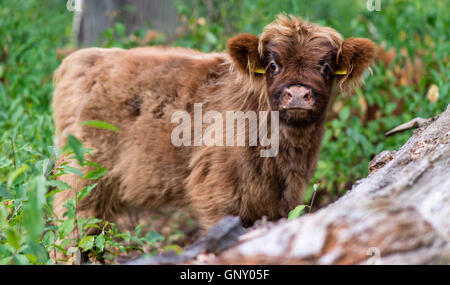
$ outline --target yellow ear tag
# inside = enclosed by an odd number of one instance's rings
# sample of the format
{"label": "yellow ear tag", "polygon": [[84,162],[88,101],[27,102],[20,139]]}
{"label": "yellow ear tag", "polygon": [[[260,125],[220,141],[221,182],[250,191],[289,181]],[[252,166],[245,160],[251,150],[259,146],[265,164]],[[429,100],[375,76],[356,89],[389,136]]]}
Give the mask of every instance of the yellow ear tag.
{"label": "yellow ear tag", "polygon": [[346,75],[347,74],[347,70],[345,69],[340,69],[342,70],[338,70],[333,73],[336,75]]}
{"label": "yellow ear tag", "polygon": [[265,74],[265,70],[262,68],[255,68],[254,73],[261,74]]}

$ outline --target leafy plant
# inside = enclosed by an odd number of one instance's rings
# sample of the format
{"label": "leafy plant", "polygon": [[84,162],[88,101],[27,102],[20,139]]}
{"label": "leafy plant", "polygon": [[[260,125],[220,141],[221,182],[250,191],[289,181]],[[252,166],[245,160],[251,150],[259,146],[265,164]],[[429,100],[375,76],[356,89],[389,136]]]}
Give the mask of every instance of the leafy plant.
{"label": "leafy plant", "polygon": [[294,208],[294,209],[290,211],[288,215],[288,219],[294,219],[299,217],[303,212],[305,208],[309,208],[309,206],[307,205],[298,205],[298,206]]}

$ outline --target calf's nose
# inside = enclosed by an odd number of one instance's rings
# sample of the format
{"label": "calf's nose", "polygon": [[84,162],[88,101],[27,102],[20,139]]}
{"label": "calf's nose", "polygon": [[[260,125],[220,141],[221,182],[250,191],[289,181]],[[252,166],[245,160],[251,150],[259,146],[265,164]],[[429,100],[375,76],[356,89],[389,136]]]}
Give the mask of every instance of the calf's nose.
{"label": "calf's nose", "polygon": [[315,101],[312,90],[309,88],[302,86],[293,86],[285,88],[281,100],[281,109],[312,109],[314,105]]}

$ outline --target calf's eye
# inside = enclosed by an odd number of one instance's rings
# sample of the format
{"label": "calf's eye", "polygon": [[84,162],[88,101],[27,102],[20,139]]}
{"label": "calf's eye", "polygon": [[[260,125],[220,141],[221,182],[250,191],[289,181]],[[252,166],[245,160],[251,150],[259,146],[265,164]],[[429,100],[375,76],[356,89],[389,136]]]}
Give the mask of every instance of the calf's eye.
{"label": "calf's eye", "polygon": [[332,74],[332,70],[330,66],[327,62],[323,62],[325,63],[321,64],[320,69],[320,74],[321,72],[322,76],[327,77]]}
{"label": "calf's eye", "polygon": [[269,64],[269,68],[270,70],[274,75],[279,73],[280,69],[280,68],[276,62],[272,60]]}

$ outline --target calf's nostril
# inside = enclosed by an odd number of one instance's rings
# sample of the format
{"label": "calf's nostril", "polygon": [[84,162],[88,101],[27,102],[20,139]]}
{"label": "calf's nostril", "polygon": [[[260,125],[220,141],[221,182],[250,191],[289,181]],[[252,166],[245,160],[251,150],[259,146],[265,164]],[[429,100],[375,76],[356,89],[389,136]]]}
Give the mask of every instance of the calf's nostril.
{"label": "calf's nostril", "polygon": [[304,96],[305,101],[306,100],[310,100],[312,97],[312,96],[311,92],[307,92]]}
{"label": "calf's nostril", "polygon": [[285,96],[287,100],[291,100],[292,99],[292,95],[291,92],[287,91],[286,93],[285,91]]}
{"label": "calf's nostril", "polygon": [[282,100],[283,104],[289,105],[293,98],[293,97],[292,93],[288,90],[286,90],[283,94]]}

